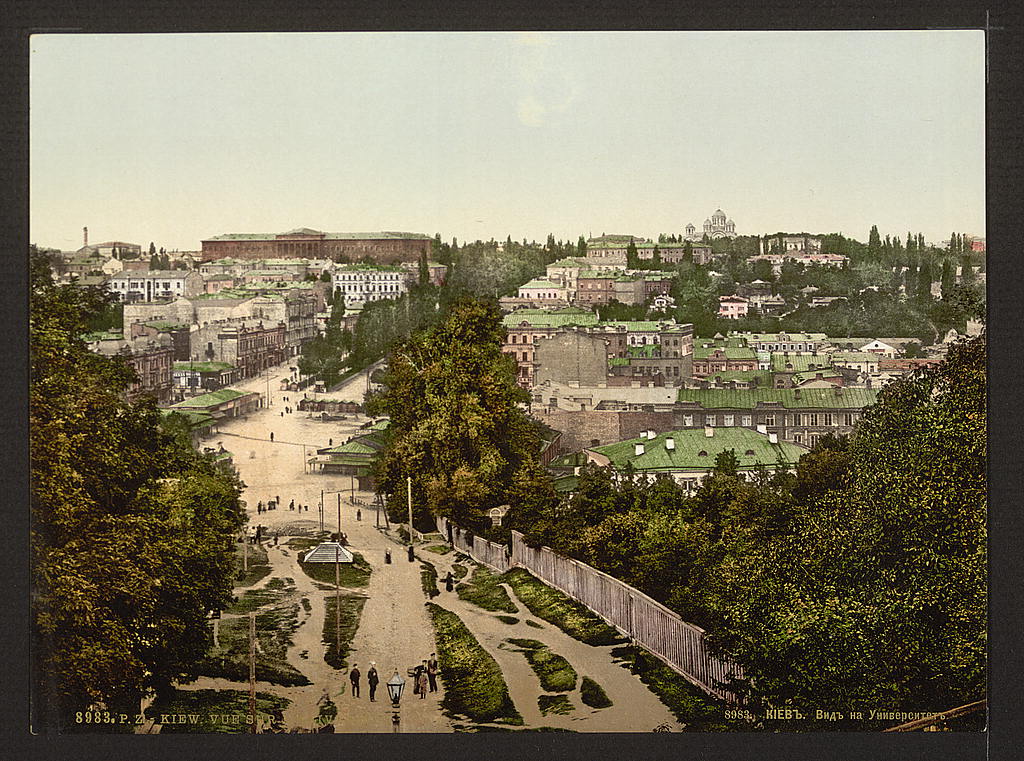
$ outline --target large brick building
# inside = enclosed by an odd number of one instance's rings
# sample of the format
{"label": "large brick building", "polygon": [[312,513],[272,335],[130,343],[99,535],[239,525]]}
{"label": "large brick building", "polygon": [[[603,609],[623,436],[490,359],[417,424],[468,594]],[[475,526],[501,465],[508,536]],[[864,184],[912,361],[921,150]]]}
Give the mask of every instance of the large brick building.
{"label": "large brick building", "polygon": [[424,234],[400,232],[331,233],[305,228],[299,228],[285,233],[269,234],[240,233],[219,235],[202,241],[202,262],[228,257],[239,259],[329,259],[336,262],[343,257],[352,261],[368,258],[375,262],[388,264],[406,261],[415,261],[423,254],[430,255],[432,238]]}

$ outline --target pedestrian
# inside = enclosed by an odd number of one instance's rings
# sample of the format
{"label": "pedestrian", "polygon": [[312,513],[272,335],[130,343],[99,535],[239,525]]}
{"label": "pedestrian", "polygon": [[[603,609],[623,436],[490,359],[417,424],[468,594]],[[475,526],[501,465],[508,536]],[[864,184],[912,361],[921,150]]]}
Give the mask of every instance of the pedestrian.
{"label": "pedestrian", "polygon": [[414,547],[410,544],[407,549],[408,559],[409,562],[415,562]]}
{"label": "pedestrian", "polygon": [[413,670],[412,676],[413,686],[413,694],[420,694],[420,683],[419,678],[421,673],[422,665],[417,665]]}
{"label": "pedestrian", "polygon": [[257,510],[258,514],[262,514],[262,501],[257,502]]}
{"label": "pedestrian", "polygon": [[282,411],[280,414],[280,416],[284,417],[282,416],[284,416],[284,412]]}
{"label": "pedestrian", "polygon": [[356,517],[357,521],[361,521],[361,509],[356,508],[358,509],[357,510]]}
{"label": "pedestrian", "polygon": [[329,446],[333,446],[333,438],[329,438]]}
{"label": "pedestrian", "polygon": [[275,495],[275,503],[280,503],[280,497],[279,495]]}
{"label": "pedestrian", "polygon": [[293,498],[290,502],[289,506],[289,510],[292,511],[294,511],[295,505],[294,499]]}
{"label": "pedestrian", "polygon": [[357,665],[354,663],[349,676],[352,687],[352,695],[357,698],[360,697],[360,686],[359,681],[361,675]]}
{"label": "pedestrian", "polygon": [[270,432],[270,441],[273,442],[274,440],[274,433],[272,432]]}
{"label": "pedestrian", "polygon": [[370,702],[375,702],[375,693],[379,680],[378,673],[375,667],[375,662],[370,661],[370,667],[367,672],[367,681],[369,689],[369,698]]}
{"label": "pedestrian", "polygon": [[437,683],[438,663],[436,657],[436,653],[432,653],[427,663],[427,673],[429,684],[429,692],[437,692]]}
{"label": "pedestrian", "polygon": [[454,587],[454,578],[452,572],[448,571],[444,581],[445,581],[446,592],[452,592]]}
{"label": "pedestrian", "polygon": [[386,549],[385,552],[385,564],[391,564],[392,560],[391,551],[390,549]]}
{"label": "pedestrian", "polygon": [[[428,677],[426,665],[422,665],[417,678],[417,683],[420,699],[424,699],[428,688]],[[425,660],[423,664],[427,664]]]}

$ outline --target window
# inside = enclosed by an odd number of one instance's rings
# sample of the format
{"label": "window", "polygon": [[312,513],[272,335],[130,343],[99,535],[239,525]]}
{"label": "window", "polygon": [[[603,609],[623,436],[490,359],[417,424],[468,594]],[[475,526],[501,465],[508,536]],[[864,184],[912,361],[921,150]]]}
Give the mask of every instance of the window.
{"label": "window", "polygon": [[766,414],[764,417],[764,424],[768,426],[773,426],[776,424],[775,419],[775,414]]}
{"label": "window", "polygon": [[716,415],[707,415],[705,419],[706,425],[713,427],[716,425]]}
{"label": "window", "polygon": [[818,426],[818,413],[813,413],[808,416],[810,420],[809,421],[810,426]]}
{"label": "window", "polygon": [[683,415],[683,423],[684,427],[693,427],[693,414]]}
{"label": "window", "polygon": [[844,413],[844,424],[847,426],[853,426],[853,415],[850,413]]}
{"label": "window", "polygon": [[518,337],[517,336],[513,334],[511,337],[511,343],[516,345]]}
{"label": "window", "polygon": [[824,426],[833,426],[833,415],[830,413],[824,413]]}
{"label": "window", "polygon": [[793,425],[798,426],[802,425],[803,416],[798,413],[793,415]]}
{"label": "window", "polygon": [[741,423],[743,426],[750,427],[752,424],[752,415],[743,415],[741,419]]}
{"label": "window", "polygon": [[798,444],[802,444],[802,434],[796,433],[798,434],[794,434],[794,442]]}
{"label": "window", "polygon": [[723,426],[730,427],[734,425],[734,416],[728,414],[724,416]]}

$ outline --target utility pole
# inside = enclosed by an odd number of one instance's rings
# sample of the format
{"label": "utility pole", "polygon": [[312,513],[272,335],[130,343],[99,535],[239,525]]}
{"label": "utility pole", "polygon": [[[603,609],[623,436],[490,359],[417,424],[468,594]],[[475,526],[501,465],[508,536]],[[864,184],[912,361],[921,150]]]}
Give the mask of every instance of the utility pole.
{"label": "utility pole", "polygon": [[340,658],[340,572],[340,554],[341,532],[341,498],[339,492],[337,496],[337,506],[338,534],[336,548],[336,562],[335,566],[336,574],[336,657]]}
{"label": "utility pole", "polygon": [[255,611],[251,611],[249,615],[249,711],[252,723],[252,732],[257,733],[256,702],[255,675]]}
{"label": "utility pole", "polygon": [[243,533],[243,570],[246,574],[248,570],[248,536]]}
{"label": "utility pole", "polygon": [[320,528],[320,532],[323,533],[324,529],[324,513],[325,509],[324,494],[324,490],[321,490],[321,497],[319,505]]}
{"label": "utility pole", "polygon": [[413,545],[413,519],[412,496],[412,486],[411,477],[407,477],[407,497],[408,509],[409,531],[409,544]]}

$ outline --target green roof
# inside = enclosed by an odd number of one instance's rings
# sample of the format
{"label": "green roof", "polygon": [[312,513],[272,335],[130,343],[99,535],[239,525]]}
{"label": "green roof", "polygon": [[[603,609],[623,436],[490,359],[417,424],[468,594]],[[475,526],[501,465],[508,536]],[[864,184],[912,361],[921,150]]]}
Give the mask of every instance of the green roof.
{"label": "green roof", "polygon": [[[759,403],[779,404],[786,409],[818,408],[833,409],[860,409],[875,403],[878,393],[877,389],[855,388],[829,389],[759,389],[680,389],[677,399],[679,403],[693,402],[706,409],[752,409]],[[795,398],[798,390],[801,398]]]}
{"label": "green roof", "polygon": [[584,270],[579,273],[579,279],[617,279],[619,275],[619,271],[608,271],[588,270]]}
{"label": "green roof", "polygon": [[833,361],[859,362],[868,361],[878,361],[879,355],[873,352],[843,351],[838,351],[831,354]]}
{"label": "green roof", "polygon": [[333,455],[350,454],[376,454],[380,449],[372,446],[361,440],[366,438],[366,436],[360,436],[346,443],[327,449],[325,453]]}
{"label": "green roof", "polygon": [[[722,451],[733,449],[742,469],[746,469],[761,465],[769,467],[776,465],[781,458],[786,464],[795,464],[807,450],[787,442],[771,444],[767,436],[743,427],[713,428],[714,436],[706,437],[704,429],[684,429],[660,434],[651,439],[636,438],[604,446],[595,447],[590,450],[608,457],[613,466],[622,469],[628,464],[638,471],[704,471],[713,468],[716,456]],[[636,444],[644,444],[645,452],[639,456],[634,454]],[[674,450],[665,449],[667,438],[674,439]]]}
{"label": "green roof", "polygon": [[546,327],[555,327],[573,325],[597,325],[597,316],[593,313],[582,309],[571,308],[560,310],[521,309],[504,315],[503,324],[506,328],[519,326],[523,322],[528,322],[531,326]]}
{"label": "green roof", "polygon": [[732,346],[698,347],[695,346],[693,350],[693,357],[695,360],[700,359],[706,359],[712,355],[715,351],[720,352],[726,359],[745,360],[756,360],[756,352],[749,348]]}
{"label": "green roof", "polygon": [[[814,365],[813,371],[831,369],[829,355],[786,355],[775,351],[771,356],[771,364],[773,372],[807,372],[812,370],[812,365]],[[787,368],[788,363],[791,367]]]}
{"label": "green roof", "polygon": [[609,367],[624,366],[629,366],[629,358],[621,357],[613,357],[608,360]]}
{"label": "green roof", "polygon": [[123,331],[99,331],[82,335],[83,340],[88,341],[111,340],[123,340]]}
{"label": "green roof", "polygon": [[[325,233],[324,238],[329,239],[371,239],[375,240],[390,239],[420,239],[431,240],[430,236],[418,233],[398,232],[386,231],[384,232],[354,233]],[[300,233],[320,235],[320,231],[313,230],[306,228],[301,228],[285,233],[234,233],[218,235],[205,239],[207,241],[256,240],[275,240],[278,235],[283,235]]]}
{"label": "green roof", "polygon": [[147,326],[154,328],[160,331],[169,331],[184,328],[188,328],[189,326],[185,324],[166,321],[151,321],[143,323]]}
{"label": "green roof", "polygon": [[235,367],[229,363],[223,362],[198,362],[178,361],[173,364],[173,371],[193,371],[202,373],[207,372],[217,372],[232,369]]}
{"label": "green roof", "polygon": [[377,271],[400,272],[407,271],[398,265],[389,265],[364,263],[351,263],[347,264],[336,265],[335,271]]}
{"label": "green roof", "polygon": [[551,267],[574,267],[581,266],[580,261],[576,258],[563,258],[553,262],[546,266]]}
{"label": "green roof", "polygon": [[536,278],[531,280],[523,285],[519,286],[521,288],[560,288],[558,284],[543,278]]}
{"label": "green roof", "polygon": [[206,408],[211,407],[245,396],[255,392],[244,392],[228,388],[218,390],[173,404],[171,409],[190,408]]}

